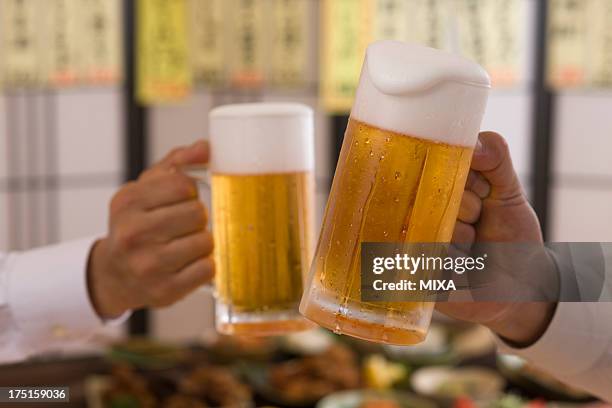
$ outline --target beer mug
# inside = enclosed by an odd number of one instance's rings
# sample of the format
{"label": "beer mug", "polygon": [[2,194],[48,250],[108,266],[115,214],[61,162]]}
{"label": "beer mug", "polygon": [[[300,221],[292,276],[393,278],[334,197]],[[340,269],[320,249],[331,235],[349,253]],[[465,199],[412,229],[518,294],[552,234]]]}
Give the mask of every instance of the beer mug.
{"label": "beer mug", "polygon": [[483,68],[473,62],[439,50],[393,41],[380,41],[370,45],[367,50],[351,114],[341,150],[307,287],[300,306],[301,313],[310,320],[337,332],[376,342],[404,345],[419,343],[426,335],[434,306],[434,302],[361,302],[360,254],[362,242],[448,243],[451,239],[490,87],[490,80]]}
{"label": "beer mug", "polygon": [[311,261],[313,241],[314,159],[313,112],[308,106],[290,103],[254,103],[221,106],[210,111],[210,141],[211,157],[209,169],[212,200],[212,222],[215,244],[214,255],[216,270],[215,284],[216,328],[220,333],[230,334],[272,335],[309,328],[313,325],[299,314],[298,307],[303,290],[305,277]]}

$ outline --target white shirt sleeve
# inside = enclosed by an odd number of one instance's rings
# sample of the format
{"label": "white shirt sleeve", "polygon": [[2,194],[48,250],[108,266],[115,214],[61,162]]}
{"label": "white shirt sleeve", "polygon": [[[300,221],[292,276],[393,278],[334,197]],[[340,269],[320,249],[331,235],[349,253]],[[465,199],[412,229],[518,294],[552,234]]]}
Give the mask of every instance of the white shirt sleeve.
{"label": "white shirt sleeve", "polygon": [[[87,262],[94,239],[84,239],[67,243],[16,253],[0,254],[0,362],[18,361],[37,353],[59,349],[73,341],[81,340],[105,324],[98,316],[90,301],[87,282]],[[122,321],[128,316],[123,316],[111,323]]]}
{"label": "white shirt sleeve", "polygon": [[563,302],[558,304],[553,318],[547,330],[537,342],[527,348],[514,348],[498,338],[500,351],[521,356],[539,368],[549,373],[567,384],[580,388],[608,402],[612,402],[612,304],[604,303],[573,303]]}
{"label": "white shirt sleeve", "polygon": [[[604,281],[597,284],[601,291],[600,302],[561,302],[557,304],[555,313],[546,331],[538,341],[526,348],[514,348],[499,338],[500,351],[521,356],[539,368],[568,384],[584,390],[608,402],[612,402],[612,304],[609,300],[612,293],[612,247],[605,245],[602,249],[604,269]],[[581,288],[583,282],[589,282],[597,272],[596,268],[589,268],[590,259],[582,260],[577,255],[571,263],[558,263],[562,277],[561,290],[574,290],[565,283],[573,279],[577,287]]]}

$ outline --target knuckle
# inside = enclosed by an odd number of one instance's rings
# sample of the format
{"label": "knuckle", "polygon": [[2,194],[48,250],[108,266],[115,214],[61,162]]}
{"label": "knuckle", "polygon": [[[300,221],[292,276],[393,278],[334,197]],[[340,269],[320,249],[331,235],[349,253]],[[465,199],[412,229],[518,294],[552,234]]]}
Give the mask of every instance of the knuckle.
{"label": "knuckle", "polygon": [[166,174],[162,180],[164,187],[168,189],[172,194],[181,199],[189,197],[194,197],[197,187],[195,181],[184,174],[177,172],[175,173],[170,173]]}
{"label": "knuckle", "polygon": [[149,302],[152,306],[161,307],[167,306],[171,304],[173,299],[171,295],[168,290],[162,287],[153,287],[148,290],[148,296]]}
{"label": "knuckle", "polygon": [[137,199],[137,195],[135,194],[136,184],[135,182],[130,182],[125,185],[115,194],[111,200],[110,207],[111,213],[115,214],[119,212],[132,205]]}
{"label": "knuckle", "polygon": [[127,252],[135,247],[138,239],[138,235],[135,230],[131,228],[123,227],[115,232],[115,242],[117,247],[119,251],[123,252]]}
{"label": "knuckle", "polygon": [[203,227],[206,225],[207,218],[206,213],[206,209],[204,205],[198,200],[192,200],[189,204],[189,208],[188,213],[191,221],[200,226]]}
{"label": "knuckle", "polygon": [[213,242],[212,238],[209,233],[205,232],[201,232],[194,236],[190,243],[191,248],[190,252],[202,258],[209,256],[213,250]]}
{"label": "knuckle", "polygon": [[182,197],[189,197],[193,196],[196,191],[197,186],[194,180],[185,175],[181,173],[174,173],[174,184],[177,194]]}
{"label": "knuckle", "polygon": [[166,154],[166,158],[171,164],[172,162],[172,161],[176,160],[177,156],[178,156],[186,149],[183,147],[176,147],[172,149],[171,149],[167,155]]}
{"label": "knuckle", "polygon": [[130,268],[135,277],[143,279],[155,275],[157,270],[157,262],[154,255],[147,255],[145,256],[136,256],[131,258],[130,264]]}
{"label": "knuckle", "polygon": [[494,136],[498,139],[499,147],[501,151],[504,155],[509,155],[510,149],[509,150],[509,145],[506,139],[499,134],[495,133],[496,136]]}
{"label": "knuckle", "polygon": [[156,177],[160,174],[160,170],[159,166],[154,166],[144,171],[139,175],[138,180],[141,181],[146,181],[152,179]]}
{"label": "knuckle", "polygon": [[199,284],[206,283],[210,281],[214,277],[215,271],[215,264],[213,258],[206,258],[201,261],[199,266],[200,278],[201,278]]}
{"label": "knuckle", "polygon": [[214,278],[216,273],[215,264],[212,258],[210,258],[206,260],[205,266],[206,270],[206,274],[204,278],[204,282],[202,283],[207,283],[211,282]]}
{"label": "knuckle", "polygon": [[209,255],[213,252],[214,248],[214,240],[213,235],[209,232],[205,232],[202,239],[203,241],[203,246],[202,244],[204,255]]}

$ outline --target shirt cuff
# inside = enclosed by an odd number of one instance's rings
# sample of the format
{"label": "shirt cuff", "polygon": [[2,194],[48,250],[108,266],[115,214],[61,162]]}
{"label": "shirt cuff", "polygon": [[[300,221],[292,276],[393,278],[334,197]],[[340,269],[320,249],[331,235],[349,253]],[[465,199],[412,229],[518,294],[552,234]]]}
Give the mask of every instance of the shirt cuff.
{"label": "shirt cuff", "polygon": [[607,350],[612,336],[612,326],[608,323],[612,321],[612,309],[605,303],[580,303],[560,302],[557,306],[555,313],[546,331],[539,340],[530,346],[523,348],[517,348],[513,347],[500,338],[496,338],[500,351],[520,356],[549,372],[564,376],[569,376],[586,371],[593,367],[596,363]]}
{"label": "shirt cuff", "polygon": [[106,323],[121,324],[130,314],[126,314],[110,322],[105,322],[98,317],[90,301],[87,280],[87,264],[95,238],[89,238],[62,244],[45,247],[11,255],[8,261],[7,301],[14,321],[26,341],[68,341],[82,337]]}

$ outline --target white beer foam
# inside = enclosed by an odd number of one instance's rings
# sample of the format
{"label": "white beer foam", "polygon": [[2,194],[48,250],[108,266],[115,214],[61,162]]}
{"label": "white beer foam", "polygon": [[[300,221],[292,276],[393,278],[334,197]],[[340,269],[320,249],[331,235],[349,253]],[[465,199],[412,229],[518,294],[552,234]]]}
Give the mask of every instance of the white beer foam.
{"label": "white beer foam", "polygon": [[475,62],[450,53],[418,45],[386,40],[373,43],[367,49],[359,83],[351,115],[355,119],[377,127],[399,133],[450,144],[471,147],[475,145],[484,113],[490,87],[490,79],[485,70]]}
{"label": "white beer foam", "polygon": [[210,141],[211,153],[210,168],[213,173],[240,174],[285,173],[314,170],[314,145],[313,110],[307,106],[295,103],[247,103],[221,106],[212,110],[209,115],[210,121]]}

